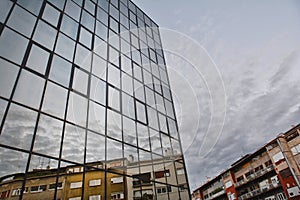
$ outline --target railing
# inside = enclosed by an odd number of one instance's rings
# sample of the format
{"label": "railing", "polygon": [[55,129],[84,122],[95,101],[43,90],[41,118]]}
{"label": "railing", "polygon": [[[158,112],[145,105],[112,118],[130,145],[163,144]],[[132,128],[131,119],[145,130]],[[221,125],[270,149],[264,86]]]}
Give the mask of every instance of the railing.
{"label": "railing", "polygon": [[225,190],[222,190],[216,193],[217,194],[211,195],[211,196],[206,198],[205,200],[211,200],[225,193]]}
{"label": "railing", "polygon": [[262,188],[259,188],[257,189],[242,195],[238,197],[241,200],[245,200],[260,194],[268,191],[278,187],[281,184],[277,183],[275,184],[270,184]]}
{"label": "railing", "polygon": [[263,169],[252,174],[245,178],[248,180],[242,180],[236,183],[236,187],[240,186],[252,180],[265,174],[273,170],[274,168],[273,166],[269,166],[269,167]]}

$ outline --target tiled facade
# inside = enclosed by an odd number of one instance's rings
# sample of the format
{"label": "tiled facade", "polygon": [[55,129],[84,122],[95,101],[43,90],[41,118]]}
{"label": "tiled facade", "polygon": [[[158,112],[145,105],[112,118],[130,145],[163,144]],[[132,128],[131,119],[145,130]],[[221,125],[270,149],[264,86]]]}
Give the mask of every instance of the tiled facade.
{"label": "tiled facade", "polygon": [[[128,0],[0,0],[0,181],[0,199],[133,199],[190,199],[184,160],[182,154],[175,113],[158,26],[139,8]],[[90,174],[98,171],[102,187],[87,187]],[[110,183],[111,177],[122,177],[123,181],[113,191]],[[80,171],[75,171],[62,179],[62,175],[69,166],[80,166]],[[168,171],[168,175],[155,179],[155,174],[162,171]],[[32,176],[46,182],[32,185],[35,180]],[[101,168],[89,165],[96,162],[102,162]],[[18,186],[7,184],[17,182]],[[146,181],[147,187],[140,183]],[[118,181],[122,179],[112,179]]]}
{"label": "tiled facade", "polygon": [[300,124],[285,133],[280,135],[272,141],[262,147],[252,154],[248,154],[231,165],[231,167],[220,174],[197,189],[193,193],[193,199],[198,200],[244,200],[248,199],[261,200],[295,200],[300,199],[299,181],[300,177],[299,169],[300,163]]}

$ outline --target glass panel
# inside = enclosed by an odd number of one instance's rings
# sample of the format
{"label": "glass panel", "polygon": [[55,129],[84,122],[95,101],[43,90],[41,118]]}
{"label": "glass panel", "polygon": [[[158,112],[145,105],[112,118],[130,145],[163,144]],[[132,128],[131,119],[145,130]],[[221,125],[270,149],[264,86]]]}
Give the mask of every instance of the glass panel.
{"label": "glass panel", "polygon": [[155,94],[156,104],[158,111],[159,111],[165,114],[166,111],[165,110],[164,104],[162,96],[156,93]]}
{"label": "glass panel", "polygon": [[19,69],[20,68],[2,59],[0,59],[0,96],[7,98],[9,98],[11,94]]}
{"label": "glass panel", "polygon": [[[122,39],[121,40],[121,52],[126,55],[129,55],[130,51],[130,47],[129,43]],[[123,70],[124,71],[126,72],[126,70]],[[121,68],[123,69],[123,67]]]}
{"label": "glass panel", "polygon": [[161,134],[161,139],[163,151],[164,156],[172,156],[173,154],[170,142],[170,138],[166,135],[165,134]]}
{"label": "glass panel", "polygon": [[7,103],[7,101],[0,99],[0,123],[2,123],[3,116],[6,109]]}
{"label": "glass panel", "polygon": [[109,107],[118,111],[120,111],[120,91],[114,88],[109,86],[108,89],[108,105]]}
{"label": "glass panel", "polygon": [[104,134],[105,134],[105,107],[102,106],[98,104],[91,101],[90,100],[89,107],[89,117],[88,128],[99,133]]}
{"label": "glass panel", "polygon": [[73,82],[73,88],[77,91],[85,95],[87,95],[87,91],[88,81],[89,77],[88,74],[77,68],[75,68]]}
{"label": "glass panel", "polygon": [[79,6],[78,6],[74,3],[71,1],[67,1],[66,7],[65,8],[65,12],[69,15],[74,19],[77,21],[79,21],[80,14],[80,10],[81,10]]}
{"label": "glass panel", "polygon": [[94,39],[95,39],[94,44],[94,52],[100,56],[105,59],[107,59],[107,43],[98,37],[95,36]]}
{"label": "glass panel", "polygon": [[[25,10],[18,6],[15,6],[13,11],[9,18],[7,25],[16,30],[20,32],[28,37],[30,37],[32,33],[36,19],[36,17]],[[1,9],[3,9],[2,6]]]}
{"label": "glass panel", "polygon": [[107,40],[108,29],[107,28],[105,25],[98,21],[96,21],[96,29],[95,33],[101,38],[104,40]]}
{"label": "glass panel", "polygon": [[65,0],[48,0],[48,2],[50,2],[56,6],[58,8],[62,10],[64,6]]}
{"label": "glass panel", "polygon": [[150,151],[150,147],[149,138],[148,130],[147,126],[143,125],[139,123],[137,123],[137,127],[138,139],[138,145],[139,147]]}
{"label": "glass panel", "polygon": [[71,63],[70,63],[63,59],[58,56],[54,55],[52,62],[52,65],[50,71],[49,78],[67,87],[69,86],[70,76],[71,70],[72,68]]}
{"label": "glass panel", "polygon": [[92,39],[92,34],[84,28],[82,26],[80,29],[80,36],[79,41],[83,44],[90,49],[91,49]]}
{"label": "glass panel", "polygon": [[95,4],[89,0],[86,0],[84,6],[84,8],[88,11],[93,15],[95,14]]}
{"label": "glass panel", "polygon": [[152,152],[156,153],[160,155],[162,155],[162,149],[161,145],[160,136],[159,132],[151,129],[149,129],[150,133],[150,139]]}
{"label": "glass panel", "polygon": [[153,129],[159,130],[158,123],[157,111],[152,108],[148,106],[147,107],[148,123],[150,127],[155,128]]}
{"label": "glass panel", "polygon": [[168,124],[170,135],[175,138],[178,139],[178,133],[176,125],[176,122],[172,119],[168,118]]}
{"label": "glass panel", "polygon": [[[1,147],[0,150],[0,177],[9,176],[0,183],[4,185],[7,180],[8,184],[11,179],[15,179],[16,187],[20,186],[21,187],[24,176],[25,171],[27,163],[28,158],[28,154],[17,151],[4,148]],[[21,175],[22,176],[17,176],[17,174]]]}
{"label": "glass panel", "polygon": [[42,45],[46,47],[51,50],[53,50],[55,40],[57,31],[53,28],[44,22],[40,20],[39,20],[34,34],[33,39]]}
{"label": "glass panel", "polygon": [[[142,161],[151,161],[151,154],[149,152],[139,149],[139,159],[140,163]],[[145,171],[150,171],[147,169],[145,169]]]}
{"label": "glass panel", "polygon": [[32,45],[29,56],[26,66],[42,74],[46,74],[45,73],[47,66],[50,53],[35,45]]}
{"label": "glass panel", "polygon": [[86,158],[86,162],[104,161],[105,159],[105,137],[104,137],[101,135],[95,133],[89,132],[88,131],[87,138],[87,143]]}
{"label": "glass panel", "polygon": [[125,93],[122,93],[122,113],[127,116],[133,119],[135,119],[135,112],[134,101],[133,97],[130,96]]}
{"label": "glass panel", "polygon": [[138,80],[142,82],[143,82],[142,71],[141,67],[134,63],[133,64],[134,77]]}
{"label": "glass panel", "polygon": [[[123,136],[124,142],[125,142],[132,145],[137,146],[137,141],[136,130],[135,121],[132,120],[128,118],[123,116]],[[137,157],[134,158],[137,159]]]}
{"label": "glass panel", "polygon": [[0,7],[2,11],[0,13],[0,22],[3,23],[4,23],[5,20],[11,8],[13,3],[10,1],[0,1]]}
{"label": "glass panel", "polygon": [[131,77],[126,74],[122,72],[122,91],[126,92],[131,95],[133,95],[133,81]]}
{"label": "glass panel", "polygon": [[86,125],[87,107],[87,99],[86,99],[79,95],[71,91],[69,99],[68,110],[67,119],[70,121],[82,126],[84,126]]}
{"label": "glass panel", "polygon": [[181,151],[180,145],[178,141],[174,139],[171,139],[173,154],[176,155],[181,155],[182,154]]}
{"label": "glass panel", "polygon": [[172,118],[174,119],[175,117],[173,107],[171,102],[165,99],[164,103],[165,102],[166,109],[167,111],[167,115]]}
{"label": "glass panel", "polygon": [[146,124],[147,122],[146,113],[146,109],[145,104],[142,103],[138,101],[135,101],[136,105],[136,114],[137,120]]}
{"label": "glass panel", "polygon": [[90,97],[93,100],[104,105],[106,105],[106,83],[103,81],[99,79],[94,76],[91,76],[92,80],[91,80]]}
{"label": "glass panel", "polygon": [[112,3],[113,3],[111,0],[111,3],[109,11],[110,15],[116,19],[117,21],[119,18],[119,13],[118,9],[113,6]]}
{"label": "glass panel", "polygon": [[78,23],[74,20],[66,15],[63,15],[62,23],[61,26],[60,30],[69,36],[73,39],[76,40],[77,38],[78,27]]}
{"label": "glass panel", "polygon": [[66,124],[64,136],[63,141],[62,158],[70,161],[74,161],[79,163],[83,163],[84,159],[85,136],[85,130],[81,128],[68,124]]}
{"label": "glass panel", "polygon": [[11,104],[8,114],[6,118],[2,132],[0,136],[0,143],[3,144],[24,149],[29,150],[31,146],[33,133],[34,131],[37,117],[37,113],[35,112],[15,104]]}
{"label": "glass panel", "polygon": [[50,5],[48,4],[46,4],[42,18],[49,23],[56,27],[57,27],[58,19],[59,21],[60,12],[56,9]]}
{"label": "glass panel", "polygon": [[124,158],[126,158],[127,159],[129,163],[137,162],[138,160],[138,153],[137,148],[124,144]]}
{"label": "glass panel", "polygon": [[59,54],[63,57],[67,59],[72,62],[74,53],[75,43],[75,42],[66,36],[60,33],[59,34],[56,46],[56,48],[55,52]]}
{"label": "glass panel", "polygon": [[119,56],[120,58],[119,52],[115,49],[113,47],[109,46],[109,62],[110,62],[116,65],[117,66],[119,66]]}
{"label": "glass panel", "polygon": [[134,81],[134,93],[136,98],[143,102],[145,102],[145,97],[143,84],[142,84],[139,82],[135,80]]}
{"label": "glass panel", "polygon": [[162,94],[161,84],[159,80],[155,77],[153,77],[154,83],[154,87],[155,91],[159,93],[160,94]]}
{"label": "glass panel", "polygon": [[156,108],[156,102],[155,104],[154,94],[153,90],[151,90],[147,87],[145,87],[146,94],[147,104],[148,105],[154,108]]}
{"label": "glass panel", "polygon": [[91,31],[94,32],[94,24],[95,18],[87,12],[84,10],[83,9],[81,20],[81,24]]}
{"label": "glass panel", "polygon": [[98,56],[94,54],[93,59],[92,69],[92,73],[97,76],[104,80],[106,80],[106,66],[107,62],[105,60]]}
{"label": "glass panel", "polygon": [[113,85],[119,88],[120,88],[120,70],[112,65],[108,65],[108,82]]}
{"label": "glass panel", "polygon": [[108,109],[107,112],[107,135],[113,138],[118,139],[121,141],[122,141],[122,136],[121,115],[113,111]]}
{"label": "glass panel", "polygon": [[115,141],[108,138],[107,141],[107,152],[106,150],[107,156],[107,161],[110,160],[116,159],[120,159],[123,158],[122,143],[120,142]]}
{"label": "glass panel", "polygon": [[35,139],[33,151],[47,155],[56,157],[60,157],[59,156],[61,141],[62,134],[63,122],[47,116],[42,114],[39,119],[39,122]]}
{"label": "glass panel", "polygon": [[89,72],[90,72],[91,63],[91,59],[92,55],[90,51],[86,48],[79,44],[77,44],[76,52],[75,57],[75,62],[76,64]]}
{"label": "glass panel", "polygon": [[110,26],[109,26],[111,30],[112,30],[116,33],[119,33],[119,23],[113,18],[111,17],[109,18],[110,22]]}
{"label": "glass panel", "polygon": [[38,15],[40,11],[41,6],[43,2],[39,0],[30,0],[32,1],[24,0],[20,0],[16,1],[22,6],[32,12],[36,15]]}
{"label": "glass panel", "polygon": [[67,94],[67,90],[57,85],[50,82],[48,82],[47,85],[44,98],[42,110],[47,113],[54,115],[61,118],[64,118],[66,104]]}
{"label": "glass panel", "polygon": [[[103,10],[98,8],[97,11],[97,19],[103,23],[107,26],[108,26],[108,14]],[[100,1],[99,4],[103,3],[107,4],[107,2],[105,1]]]}
{"label": "glass panel", "polygon": [[2,56],[8,59],[17,63],[17,64],[21,64],[22,61],[27,47],[28,41],[25,37],[22,37],[22,36],[7,28],[4,28],[0,38],[0,56]]}
{"label": "glass panel", "polygon": [[17,101],[26,105],[37,109],[39,108],[43,90],[44,86],[44,79],[41,78],[25,70],[22,70],[14,95],[13,100]]}
{"label": "glass panel", "polygon": [[99,1],[98,3],[100,7],[106,11],[107,13],[108,11],[108,5],[109,5],[107,1]]}

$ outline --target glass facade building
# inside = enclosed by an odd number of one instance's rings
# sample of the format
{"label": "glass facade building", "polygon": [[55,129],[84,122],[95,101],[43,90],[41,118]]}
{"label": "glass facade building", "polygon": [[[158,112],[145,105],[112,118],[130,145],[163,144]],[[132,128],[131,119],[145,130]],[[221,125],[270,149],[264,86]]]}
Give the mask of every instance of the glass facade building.
{"label": "glass facade building", "polygon": [[0,0],[0,154],[0,199],[53,199],[68,200],[87,199],[92,200],[107,199],[190,199],[189,189],[169,82],[158,27],[143,11],[129,0]]}

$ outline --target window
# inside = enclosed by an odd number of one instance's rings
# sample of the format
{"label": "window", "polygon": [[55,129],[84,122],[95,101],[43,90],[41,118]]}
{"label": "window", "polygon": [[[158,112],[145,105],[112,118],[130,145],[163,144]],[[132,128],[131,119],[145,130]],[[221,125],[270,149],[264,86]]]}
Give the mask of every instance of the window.
{"label": "window", "polygon": [[101,200],[101,196],[99,195],[91,195],[90,197],[89,195],[89,200]]}
{"label": "window", "polygon": [[47,187],[46,185],[42,185],[38,186],[32,186],[30,189],[31,193],[40,192],[45,191]]}
{"label": "window", "polygon": [[279,200],[286,200],[286,197],[284,193],[278,193],[277,196]]}
{"label": "window", "polygon": [[282,152],[280,152],[276,153],[273,157],[273,161],[274,159],[275,164],[278,164],[276,165],[280,164],[281,161],[284,160],[284,156],[283,156]]}
{"label": "window", "polygon": [[66,87],[68,87],[69,86],[71,70],[72,68],[71,63],[65,60],[58,56],[54,55],[52,62],[52,64],[49,75],[50,79]]}
{"label": "window", "polygon": [[138,101],[139,100],[134,101],[136,102],[136,120],[145,124],[147,124],[146,111],[145,103],[144,105],[143,103]]}
{"label": "window", "polygon": [[69,200],[81,200],[81,197],[71,197],[73,198],[69,198]]}
{"label": "window", "polygon": [[145,173],[143,174],[133,175],[133,186],[139,186],[145,184],[150,184],[151,174],[152,173]]}
{"label": "window", "polygon": [[111,200],[123,200],[124,198],[124,194],[122,193],[111,193]]}
{"label": "window", "polygon": [[[56,183],[53,183],[49,185],[49,190],[55,190],[56,186]],[[63,187],[63,186],[62,182],[58,182],[60,183],[57,183],[57,189],[62,189]]]}
{"label": "window", "polygon": [[36,28],[36,30],[34,34],[33,39],[42,45],[51,50],[53,50],[55,40],[57,31],[49,25],[44,22],[40,20],[39,20],[38,24]]}
{"label": "window", "polygon": [[72,182],[74,183],[70,183],[70,189],[72,189],[81,188],[82,186],[82,182]]}
{"label": "window", "polygon": [[31,48],[30,55],[29,53],[29,58],[28,58],[26,66],[42,74],[45,74],[50,53],[46,51],[35,45],[34,44]]}
{"label": "window", "polygon": [[171,186],[167,186],[165,187],[161,187],[157,188],[157,193],[160,194],[167,193],[168,192],[172,192],[172,190]]}
{"label": "window", "polygon": [[70,61],[74,60],[73,59],[74,52],[75,46],[75,42],[68,37],[63,34],[59,33],[59,34],[58,38],[55,52],[62,56]]}
{"label": "window", "polygon": [[57,25],[60,13],[60,12],[48,4],[46,4],[42,18],[49,23],[56,27]]}
{"label": "window", "polygon": [[112,178],[111,179],[111,183],[114,184],[119,183],[123,183],[123,177],[114,177]]}
{"label": "window", "polygon": [[161,171],[155,172],[155,178],[159,178],[168,177],[170,176],[170,171],[168,170],[163,170],[165,171]]}
{"label": "window", "polygon": [[94,179],[96,180],[91,180],[89,181],[89,185],[90,187],[95,186],[100,186],[101,184],[101,179]]}
{"label": "window", "polygon": [[[12,196],[19,196],[21,193],[21,188],[16,188],[18,189],[13,189],[12,192]],[[28,187],[25,187],[23,194],[24,193],[28,193]]]}
{"label": "window", "polygon": [[8,62],[2,59],[0,59],[0,96],[2,96],[8,98],[10,97],[12,89],[13,89],[14,83],[16,79],[18,73],[19,67]]}

